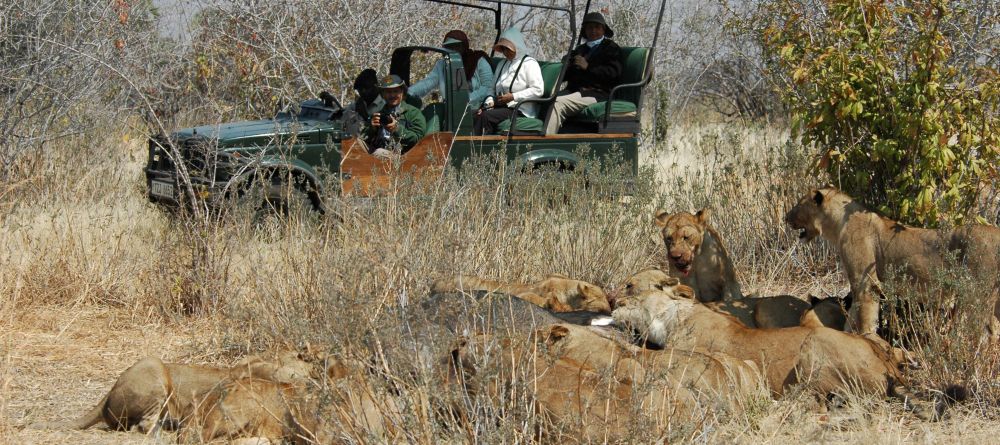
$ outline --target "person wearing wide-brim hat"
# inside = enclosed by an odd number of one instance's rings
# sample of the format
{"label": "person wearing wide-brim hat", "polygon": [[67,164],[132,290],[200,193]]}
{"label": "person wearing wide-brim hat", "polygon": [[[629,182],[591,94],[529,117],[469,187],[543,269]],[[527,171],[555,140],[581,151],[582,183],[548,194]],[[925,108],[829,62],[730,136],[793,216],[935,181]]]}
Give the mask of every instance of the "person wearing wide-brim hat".
{"label": "person wearing wide-brim hat", "polygon": [[560,93],[553,105],[552,112],[546,127],[546,134],[554,134],[558,132],[566,118],[576,115],[588,106],[598,102],[607,100],[610,90],[618,84],[622,72],[621,49],[612,39],[614,32],[600,12],[586,13],[583,19],[581,35],[586,41],[571,52],[569,58],[570,66],[565,76],[566,86]]}
{"label": "person wearing wide-brim hat", "polygon": [[426,120],[419,109],[403,101],[406,91],[406,83],[397,75],[391,74],[382,78],[379,83],[380,94],[385,103],[384,107],[377,113],[373,115],[364,133],[369,152],[378,157],[389,158],[407,151],[419,142],[426,132]]}
{"label": "person wearing wide-brim hat", "polygon": [[[462,30],[450,30],[445,36],[441,47],[456,52],[460,57],[465,76],[465,80],[469,86],[469,108],[474,109],[479,107],[481,103],[490,93],[493,83],[493,73],[488,56],[484,51],[471,49],[468,36]],[[446,96],[445,90],[445,63],[443,59],[437,61],[427,77],[411,85],[408,90],[408,95],[423,98],[435,90],[439,91],[442,97]],[[452,79],[456,83],[461,79]]]}

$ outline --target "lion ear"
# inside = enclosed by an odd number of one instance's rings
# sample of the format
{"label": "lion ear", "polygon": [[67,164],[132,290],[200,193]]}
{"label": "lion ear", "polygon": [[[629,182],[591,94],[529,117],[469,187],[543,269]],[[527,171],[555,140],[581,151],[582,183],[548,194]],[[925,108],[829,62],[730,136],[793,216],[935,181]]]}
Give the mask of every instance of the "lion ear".
{"label": "lion ear", "polygon": [[695,216],[699,224],[704,225],[706,224],[710,217],[711,213],[710,209],[706,208],[703,208],[696,213]]}
{"label": "lion ear", "polygon": [[678,278],[674,277],[668,277],[664,280],[664,284],[667,286],[676,286],[681,283],[680,282]]}
{"label": "lion ear", "polygon": [[567,327],[559,325],[552,325],[548,330],[545,340],[547,344],[551,345],[555,343],[569,335],[569,330]]}
{"label": "lion ear", "polygon": [[655,215],[654,220],[654,224],[659,227],[666,227],[667,220],[670,215],[669,211],[663,210],[659,210]]}
{"label": "lion ear", "polygon": [[821,191],[817,190],[814,195],[813,199],[817,206],[822,206],[825,197]]}

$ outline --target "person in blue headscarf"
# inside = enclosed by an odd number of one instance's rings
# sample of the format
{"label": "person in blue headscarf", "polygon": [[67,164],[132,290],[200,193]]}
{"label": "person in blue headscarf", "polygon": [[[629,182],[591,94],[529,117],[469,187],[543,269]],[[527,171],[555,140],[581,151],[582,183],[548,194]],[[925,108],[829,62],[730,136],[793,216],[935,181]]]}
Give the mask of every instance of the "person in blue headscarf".
{"label": "person in blue headscarf", "polygon": [[[520,31],[511,27],[503,33],[494,47],[495,51],[503,54],[505,59],[499,63],[494,73],[493,94],[484,100],[483,107],[477,114],[474,125],[474,135],[495,133],[498,125],[514,115],[514,107],[519,103],[528,99],[540,98],[544,93],[544,82],[539,63],[527,54],[527,47]],[[538,103],[526,103],[516,111],[523,117],[537,117]]]}

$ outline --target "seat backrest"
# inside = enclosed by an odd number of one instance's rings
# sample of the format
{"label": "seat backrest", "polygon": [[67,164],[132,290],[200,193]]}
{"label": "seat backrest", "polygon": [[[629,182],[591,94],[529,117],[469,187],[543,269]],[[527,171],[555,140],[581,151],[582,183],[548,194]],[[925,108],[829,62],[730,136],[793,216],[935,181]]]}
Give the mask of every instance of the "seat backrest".
{"label": "seat backrest", "polygon": [[[649,60],[650,48],[646,47],[623,47],[621,50],[621,62],[623,67],[622,74],[620,78],[620,84],[636,83],[641,81],[646,71],[646,67]],[[615,100],[623,100],[638,104],[641,93],[641,88],[625,88],[616,93]]]}
{"label": "seat backrest", "polygon": [[[562,62],[539,62],[544,83],[544,88],[543,97],[552,97],[557,91],[559,85],[556,83],[563,66]],[[538,116],[540,118],[544,118],[551,103],[544,104],[540,104]]]}

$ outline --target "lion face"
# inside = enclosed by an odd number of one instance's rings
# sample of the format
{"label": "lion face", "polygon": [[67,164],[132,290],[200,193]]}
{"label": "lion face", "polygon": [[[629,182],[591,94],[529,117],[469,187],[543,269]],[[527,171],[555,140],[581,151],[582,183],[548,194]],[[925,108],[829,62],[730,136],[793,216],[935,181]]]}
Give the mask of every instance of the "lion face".
{"label": "lion face", "polygon": [[677,284],[660,290],[647,291],[618,300],[616,308],[612,313],[612,317],[617,324],[636,333],[639,339],[662,347],[667,343],[667,339],[690,314],[693,310],[695,303],[693,298],[694,292],[690,287],[681,284]]}
{"label": "lion face", "polygon": [[633,275],[626,280],[624,284],[624,296],[636,296],[645,291],[662,290],[669,288],[675,288],[680,283],[678,279],[670,276],[665,272],[659,269],[648,269],[639,272]]}
{"label": "lion face", "polygon": [[693,215],[686,212],[672,214],[662,211],[656,215],[655,223],[662,228],[662,234],[670,262],[674,269],[684,276],[688,276],[692,269],[693,260],[697,256],[704,238],[709,212],[706,208]]}
{"label": "lion face", "polygon": [[785,214],[785,222],[792,228],[799,231],[799,239],[805,242],[809,242],[817,236],[822,234],[822,227],[820,223],[820,217],[823,212],[822,206],[825,200],[825,195],[821,189],[813,189],[799,200],[797,204]]}

